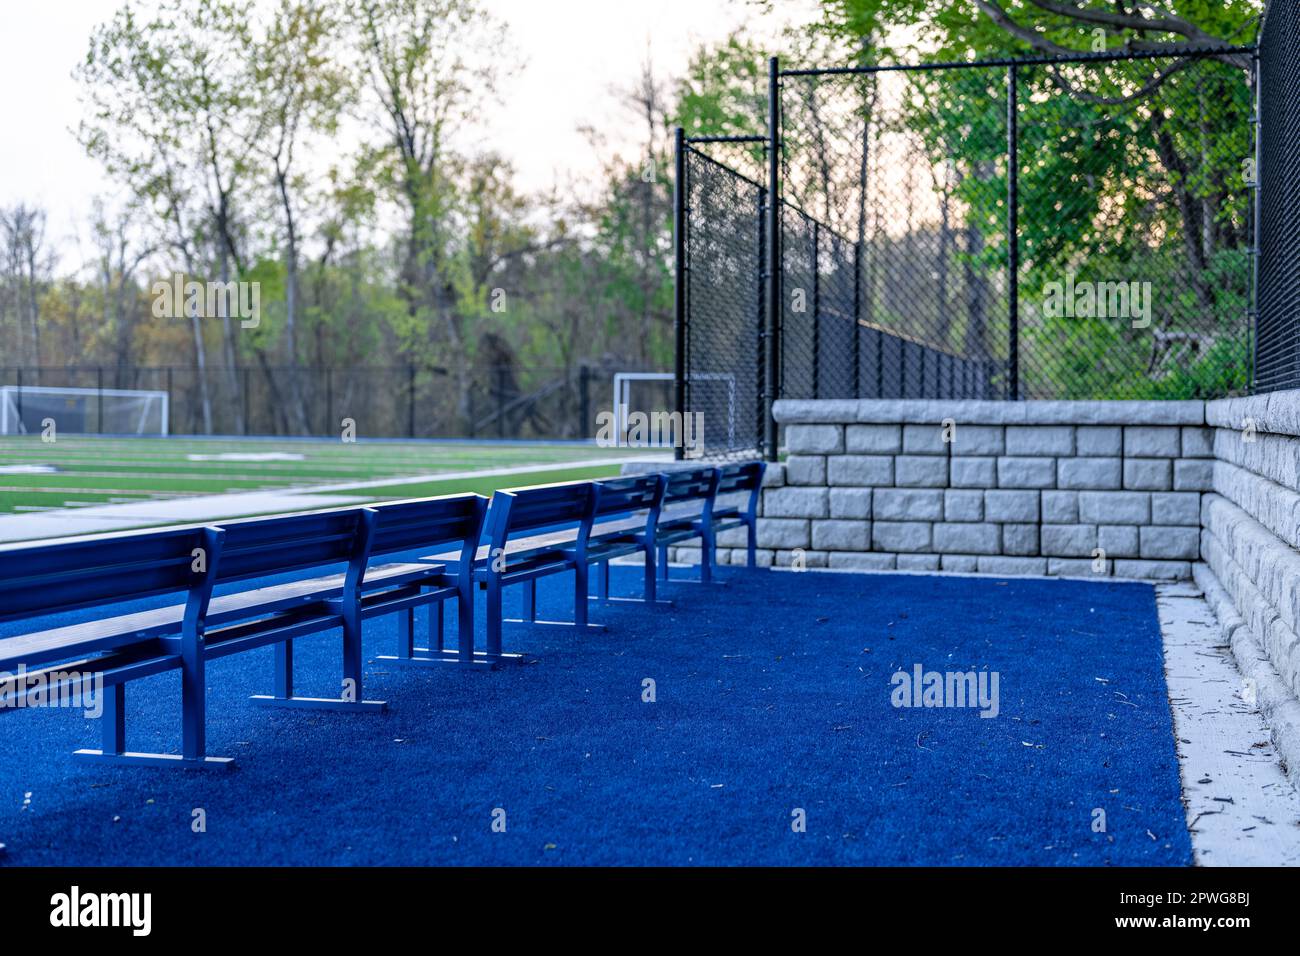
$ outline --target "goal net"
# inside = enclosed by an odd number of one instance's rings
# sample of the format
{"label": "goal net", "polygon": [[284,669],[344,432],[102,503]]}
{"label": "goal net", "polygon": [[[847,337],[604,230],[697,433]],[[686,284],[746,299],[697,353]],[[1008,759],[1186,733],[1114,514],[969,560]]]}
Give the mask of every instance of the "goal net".
{"label": "goal net", "polygon": [[56,433],[69,434],[141,435],[163,436],[168,434],[168,394],[164,391],[32,386],[0,386],[0,434],[41,434],[52,422]]}
{"label": "goal net", "polygon": [[[753,453],[754,444],[741,426],[741,406],[736,375],[729,373],[696,372],[691,378],[688,393],[691,399],[687,414],[696,416],[696,420],[686,422],[674,413],[671,428],[656,427],[656,416],[675,410],[674,374],[670,373],[643,373],[621,372],[614,375],[612,401],[615,419],[615,430],[620,442],[645,447],[672,447],[680,441],[689,444],[690,457],[698,456],[709,458],[728,457],[737,452]],[[650,428],[643,434],[637,429],[648,424]],[[636,415],[644,416],[638,423]]]}

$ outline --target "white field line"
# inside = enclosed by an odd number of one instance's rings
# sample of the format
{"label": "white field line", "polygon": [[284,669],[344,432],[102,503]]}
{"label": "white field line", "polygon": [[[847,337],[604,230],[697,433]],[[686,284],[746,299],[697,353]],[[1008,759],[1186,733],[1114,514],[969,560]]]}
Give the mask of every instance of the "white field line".
{"label": "white field line", "polygon": [[100,487],[47,486],[33,485],[31,486],[0,486],[0,492],[11,493],[31,493],[54,494],[58,493],[79,494],[95,494],[137,496],[143,498],[187,497],[205,494],[212,494],[217,492],[197,491],[190,492],[166,491],[158,491],[146,489],[124,489]]}
{"label": "white field line", "polygon": [[347,490],[421,484],[446,480],[481,477],[490,477],[616,465],[634,461],[654,461],[669,460],[666,456],[645,456],[625,459],[613,458],[592,459],[540,465],[526,465],[472,470],[468,471],[427,474],[413,477],[376,479],[359,482],[350,482],[302,487],[292,486],[281,490],[292,493],[314,493],[337,492]]}
{"label": "white field line", "polygon": [[619,459],[594,460],[478,470],[401,479],[382,479],[360,483],[350,482],[333,485],[177,497],[170,500],[146,499],[124,504],[96,504],[81,508],[67,508],[31,513],[0,514],[0,543],[24,541],[30,543],[70,539],[86,535],[137,529],[148,526],[163,527],[256,514],[265,515],[343,506],[356,506],[370,499],[365,495],[325,494],[332,491],[421,484],[428,481],[557,471],[568,468],[619,464]]}

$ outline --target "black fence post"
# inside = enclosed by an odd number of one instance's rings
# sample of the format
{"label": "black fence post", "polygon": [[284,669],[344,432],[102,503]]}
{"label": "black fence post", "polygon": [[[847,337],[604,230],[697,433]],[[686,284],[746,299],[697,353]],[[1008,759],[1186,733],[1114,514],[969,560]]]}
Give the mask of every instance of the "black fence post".
{"label": "black fence post", "polygon": [[415,398],[415,385],[416,371],[413,363],[408,363],[407,368],[408,416],[408,438],[415,438],[415,417],[416,413],[415,408],[416,403]]}
{"label": "black fence post", "polygon": [[325,372],[326,394],[325,410],[326,420],[326,426],[324,434],[328,436],[334,431],[335,426],[333,420],[333,391],[332,368],[326,367]]}
{"label": "black fence post", "polygon": [[820,280],[820,222],[813,220],[812,271],[813,286],[812,293],[812,395],[814,399],[820,398]]}
{"label": "black fence post", "polygon": [[97,412],[97,433],[102,435],[104,431],[103,402],[103,368],[100,366],[96,368]]}
{"label": "black fence post", "polygon": [[[675,155],[674,188],[674,316],[675,342],[674,391],[675,410],[683,426],[687,413],[686,379],[687,371],[687,310],[686,306],[687,286],[687,196],[685,138],[684,129],[680,126],[675,129],[674,138]],[[680,440],[674,443],[674,459],[683,459],[685,451]],[[618,408],[612,410],[618,421]]]}
{"label": "black fence post", "polygon": [[[586,437],[591,424],[590,409],[590,369],[588,365],[584,364],[579,367],[579,421],[576,436],[581,439]],[[617,409],[613,410],[617,416]]]}
{"label": "black fence post", "polygon": [[505,374],[506,370],[504,366],[496,366],[495,385],[497,412],[497,435],[499,439],[505,439]]}
{"label": "black fence post", "polygon": [[1254,168],[1253,181],[1250,185],[1252,191],[1251,214],[1251,250],[1250,291],[1247,303],[1247,333],[1250,343],[1250,367],[1248,377],[1251,394],[1258,392],[1259,306],[1259,284],[1261,249],[1261,165],[1262,161],[1261,138],[1262,134],[1261,93],[1261,67],[1258,43],[1252,54],[1251,65],[1253,146]]}
{"label": "black fence post", "polygon": [[756,284],[757,295],[756,312],[755,364],[756,400],[756,428],[754,436],[759,451],[765,443],[766,423],[768,417],[767,400],[767,381],[765,344],[766,340],[766,290],[764,282],[765,273],[766,233],[769,199],[767,188],[760,188],[758,192],[757,225]]}
{"label": "black fence post", "polygon": [[853,396],[856,400],[861,398],[861,374],[860,363],[861,341],[861,327],[859,323],[861,308],[861,241],[855,241],[853,257],[854,269],[853,296],[852,335]]}
{"label": "black fence post", "polygon": [[1008,397],[1013,400],[1020,399],[1019,338],[1019,293],[1018,194],[1018,70],[1015,64],[1008,66],[1007,81],[1008,193],[1007,237],[1008,248],[1009,350],[1008,366],[1009,380]]}
{"label": "black fence post", "polygon": [[765,317],[767,354],[767,367],[765,379],[766,392],[764,414],[765,457],[770,461],[776,461],[778,456],[778,434],[776,422],[773,416],[773,404],[780,392],[780,363],[781,267],[781,214],[779,58],[773,56],[769,59],[768,84],[768,192],[767,313]]}

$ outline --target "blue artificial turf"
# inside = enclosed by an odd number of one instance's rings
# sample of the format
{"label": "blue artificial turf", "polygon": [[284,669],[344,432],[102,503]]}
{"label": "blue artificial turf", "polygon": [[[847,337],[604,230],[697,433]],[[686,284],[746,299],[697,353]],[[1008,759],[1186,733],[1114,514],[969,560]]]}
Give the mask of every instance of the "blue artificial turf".
{"label": "blue artificial turf", "polygon": [[[239,769],[227,774],[80,765],[67,756],[75,747],[98,746],[98,726],[73,710],[0,712],[0,865],[203,864],[668,864],[1184,865],[1192,861],[1184,820],[1153,588],[1142,584],[721,569],[726,588],[670,583],[676,609],[591,605],[608,632],[587,634],[519,626],[507,630],[507,647],[536,653],[537,663],[491,672],[405,668],[371,660],[364,696],[389,700],[387,715],[267,711],[246,698],[269,689],[272,651],[264,649],[209,665],[209,753],[237,757]],[[970,708],[894,708],[890,677],[917,664],[937,671],[998,671],[1001,713],[989,720]],[[129,685],[128,744],[134,750],[175,750],[179,744],[179,675],[165,674]],[[338,639],[325,634],[297,642],[299,694],[338,695]],[[572,577],[543,580],[538,605],[544,617],[570,616]],[[366,655],[392,652],[396,622],[391,618],[367,623]],[[614,568],[615,593],[639,593],[640,569]],[[191,830],[197,808],[206,812],[206,833]],[[656,702],[642,702],[645,679],[655,681]],[[790,827],[796,808],[806,814],[806,833]],[[1094,832],[1095,807],[1105,811],[1106,832]],[[505,813],[505,833],[492,831],[495,809]]]}

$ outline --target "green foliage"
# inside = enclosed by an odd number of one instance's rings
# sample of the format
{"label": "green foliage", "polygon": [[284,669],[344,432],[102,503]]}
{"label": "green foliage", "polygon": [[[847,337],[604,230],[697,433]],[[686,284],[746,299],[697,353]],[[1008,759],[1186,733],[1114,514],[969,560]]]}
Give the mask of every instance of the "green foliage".
{"label": "green foliage", "polygon": [[[1248,382],[1248,365],[1242,359],[1249,274],[1247,222],[1250,192],[1243,181],[1244,162],[1252,153],[1252,97],[1240,57],[1216,59],[1158,59],[1018,69],[1019,218],[1022,376],[1028,396],[1085,398],[1168,397],[1239,390]],[[1142,11],[1173,29],[1139,29],[1086,16],[1115,14],[1111,4],[1087,3],[1085,15],[1069,16],[1018,0],[981,3],[826,0],[821,28],[842,38],[871,37],[882,61],[950,61],[1107,50],[1153,43],[1250,42],[1260,9],[1259,2],[1181,2]],[[877,120],[882,135],[917,136],[932,167],[946,170],[949,211],[963,230],[977,229],[982,239],[955,259],[993,276],[1006,269],[1006,70],[1001,67],[909,73],[898,109]],[[1124,320],[1051,317],[1040,314],[1040,289],[1069,275],[1080,281],[1149,281],[1155,301],[1150,329],[1131,329]],[[961,351],[965,328],[949,322],[946,347]],[[992,350],[1005,332],[992,327]]]}

